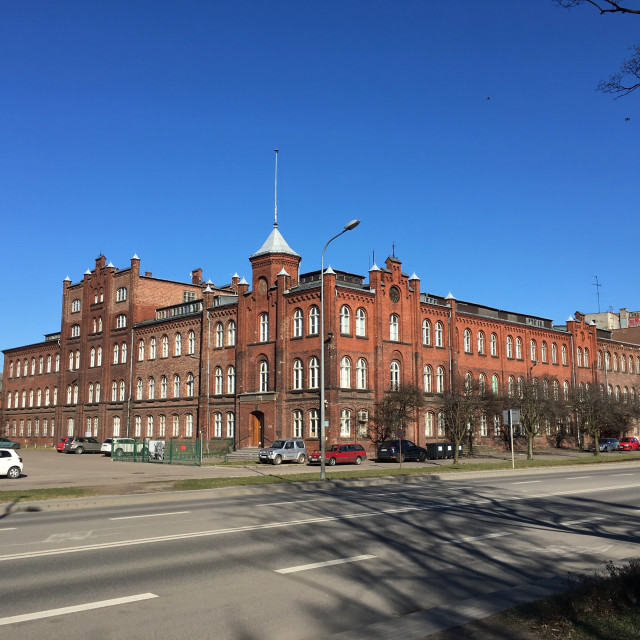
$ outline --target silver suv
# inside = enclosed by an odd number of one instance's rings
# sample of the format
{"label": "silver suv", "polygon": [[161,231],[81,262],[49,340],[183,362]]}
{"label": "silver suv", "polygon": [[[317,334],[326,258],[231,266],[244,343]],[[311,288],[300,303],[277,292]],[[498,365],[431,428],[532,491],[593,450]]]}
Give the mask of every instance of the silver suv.
{"label": "silver suv", "polygon": [[269,463],[277,465],[284,461],[292,461],[302,465],[306,460],[306,450],[304,441],[300,439],[278,439],[272,443],[270,447],[266,448],[260,450],[258,457],[260,463]]}

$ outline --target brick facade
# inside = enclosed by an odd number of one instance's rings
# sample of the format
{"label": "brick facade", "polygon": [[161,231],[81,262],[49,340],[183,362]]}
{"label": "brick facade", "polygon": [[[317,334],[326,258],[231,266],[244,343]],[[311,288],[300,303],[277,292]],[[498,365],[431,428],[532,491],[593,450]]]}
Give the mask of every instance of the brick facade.
{"label": "brick facade", "polygon": [[[134,255],[128,268],[118,270],[101,255],[79,282],[63,281],[60,330],[39,343],[5,350],[0,431],[25,443],[52,443],[61,436],[90,433],[101,439],[111,436],[232,438],[237,448],[266,444],[281,436],[301,435],[315,449],[319,427],[320,273],[299,273],[300,260],[275,227],[264,246],[251,257],[251,285],[234,275],[230,284],[219,287],[202,281],[202,269],[195,269],[189,283],[154,278],[151,273],[140,274],[140,259]],[[445,436],[438,431],[437,391],[448,388],[454,378],[467,374],[502,393],[526,378],[552,378],[560,394],[581,384],[600,385],[616,396],[637,399],[640,388],[640,345],[616,341],[578,313],[561,327],[537,316],[515,313],[421,292],[420,278],[403,273],[400,260],[389,256],[383,268],[371,267],[367,277],[329,269],[324,273],[325,311],[325,389],[327,432],[329,440],[366,441],[368,423],[376,404],[395,383],[413,384],[425,390],[426,407],[406,436],[420,444]],[[491,415],[478,430],[479,441],[500,446],[502,436],[495,431]],[[547,442],[543,430],[539,446]]]}

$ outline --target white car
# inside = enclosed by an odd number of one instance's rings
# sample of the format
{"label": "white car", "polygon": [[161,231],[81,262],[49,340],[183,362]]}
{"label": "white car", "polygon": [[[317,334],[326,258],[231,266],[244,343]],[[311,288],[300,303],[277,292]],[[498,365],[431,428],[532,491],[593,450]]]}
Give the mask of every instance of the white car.
{"label": "white car", "polygon": [[0,448],[0,476],[6,476],[9,478],[14,479],[19,478],[23,470],[23,465],[22,458],[12,449]]}

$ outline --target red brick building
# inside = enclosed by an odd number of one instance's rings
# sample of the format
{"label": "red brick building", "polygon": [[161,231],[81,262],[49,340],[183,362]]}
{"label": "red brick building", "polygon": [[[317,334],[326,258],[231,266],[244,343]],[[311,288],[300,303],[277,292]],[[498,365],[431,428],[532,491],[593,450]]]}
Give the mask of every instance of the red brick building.
{"label": "red brick building", "polygon": [[[230,284],[219,287],[203,282],[201,269],[194,270],[189,283],[154,278],[150,272],[140,273],[140,259],[134,255],[128,268],[118,270],[101,255],[79,282],[63,281],[60,331],[46,336],[43,342],[5,350],[1,432],[24,443],[52,443],[60,436],[90,433],[100,439],[114,435],[162,438],[178,437],[229,438],[237,449],[268,443],[280,436],[303,436],[313,448],[319,432],[320,338],[320,272],[299,273],[301,257],[286,243],[276,224],[262,247],[250,257],[251,284],[235,275]],[[422,292],[419,277],[405,274],[398,258],[388,257],[383,268],[374,265],[365,276],[327,269],[324,275],[325,324],[326,416],[329,440],[366,440],[373,408],[387,390],[401,384],[415,384],[425,391],[426,406],[406,437],[422,444],[446,436],[437,408],[437,395],[449,387],[454,377],[468,374],[497,393],[515,390],[519,380],[538,377],[550,379],[558,396],[580,385],[600,385],[618,398],[637,400],[640,387],[640,345],[611,340],[611,333],[587,323],[579,312],[562,327],[535,315],[511,312]],[[500,416],[483,416],[476,428],[481,442],[501,444]]]}

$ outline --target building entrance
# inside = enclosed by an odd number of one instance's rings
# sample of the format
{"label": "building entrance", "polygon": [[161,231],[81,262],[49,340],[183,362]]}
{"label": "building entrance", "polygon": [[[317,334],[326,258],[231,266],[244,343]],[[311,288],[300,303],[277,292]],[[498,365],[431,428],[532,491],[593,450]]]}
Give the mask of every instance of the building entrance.
{"label": "building entrance", "polygon": [[250,446],[254,447],[259,446],[264,446],[264,413],[255,411],[250,414]]}

